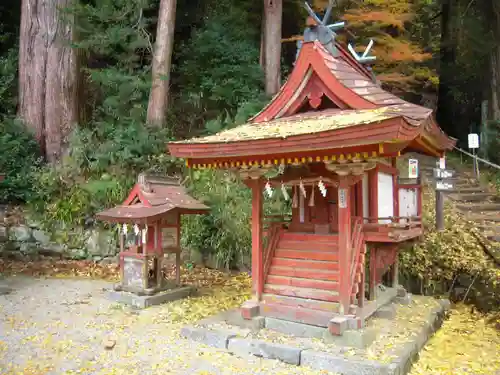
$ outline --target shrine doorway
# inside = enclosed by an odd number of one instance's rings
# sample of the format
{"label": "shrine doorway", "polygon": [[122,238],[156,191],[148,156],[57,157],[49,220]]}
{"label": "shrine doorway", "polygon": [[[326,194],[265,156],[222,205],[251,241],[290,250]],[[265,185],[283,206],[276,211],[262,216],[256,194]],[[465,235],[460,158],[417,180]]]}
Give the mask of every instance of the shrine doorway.
{"label": "shrine doorway", "polygon": [[302,192],[298,191],[296,202],[292,206],[292,220],[288,230],[295,232],[323,234],[329,234],[338,233],[338,206],[337,201],[338,193],[338,189],[331,186],[327,191],[325,196],[319,193],[317,188],[313,186],[305,186],[305,197]]}

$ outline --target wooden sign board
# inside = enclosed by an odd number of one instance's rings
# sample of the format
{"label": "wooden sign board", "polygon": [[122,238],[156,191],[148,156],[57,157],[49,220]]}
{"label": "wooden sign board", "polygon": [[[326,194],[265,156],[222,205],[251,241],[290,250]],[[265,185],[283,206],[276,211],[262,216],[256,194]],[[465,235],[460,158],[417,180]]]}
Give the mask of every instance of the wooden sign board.
{"label": "wooden sign board", "polygon": [[433,171],[434,178],[439,179],[446,179],[451,178],[454,176],[455,172],[454,170],[450,170],[434,168]]}
{"label": "wooden sign board", "polygon": [[122,285],[127,288],[136,289],[143,289],[144,285],[144,276],[143,271],[144,265],[144,261],[131,257],[123,257],[123,274]]}
{"label": "wooden sign board", "polygon": [[453,184],[448,182],[442,181],[436,181],[436,190],[440,191],[444,191],[453,189]]}
{"label": "wooden sign board", "polygon": [[339,189],[339,207],[342,208],[346,208],[347,206],[347,198],[346,189]]}
{"label": "wooden sign board", "polygon": [[177,227],[167,227],[161,229],[162,248],[166,249],[167,248],[176,248],[179,246],[178,229]]}

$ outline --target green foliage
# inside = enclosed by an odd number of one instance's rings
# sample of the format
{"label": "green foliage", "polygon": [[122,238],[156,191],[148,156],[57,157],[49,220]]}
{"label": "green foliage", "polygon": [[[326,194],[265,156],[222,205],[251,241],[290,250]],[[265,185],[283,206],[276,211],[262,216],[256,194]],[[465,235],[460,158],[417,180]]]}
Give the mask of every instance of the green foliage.
{"label": "green foliage", "polygon": [[82,225],[101,209],[115,205],[124,199],[128,191],[133,185],[138,174],[143,171],[162,171],[171,170],[176,164],[170,157],[163,156],[168,139],[168,133],[163,129],[150,129],[139,123],[126,122],[122,124],[111,124],[101,123],[102,128],[78,128],[71,138],[69,148],[70,152],[57,167],[47,166],[39,170],[35,175],[34,188],[37,194],[31,201],[33,209],[44,216],[44,220],[49,226],[59,221],[69,226]]}
{"label": "green foliage", "polygon": [[[251,234],[250,230],[252,193],[250,189],[244,186],[238,178],[232,172],[205,170],[197,170],[192,172],[187,182],[192,194],[211,208],[210,215],[188,216],[184,218],[182,243],[184,247],[205,255],[210,253],[215,254],[219,266],[229,268],[242,265],[249,266],[251,250]],[[272,198],[264,199],[264,215],[288,215],[292,212],[290,205],[285,202],[280,194],[275,193]]]}
{"label": "green foliage", "polygon": [[259,65],[259,49],[250,30],[252,29],[248,19],[248,13],[239,7],[224,2],[209,10],[205,23],[202,28],[193,31],[191,39],[182,47],[179,57],[182,61],[182,65],[178,67],[180,85],[183,90],[182,99],[200,111],[204,119],[212,119],[217,117],[222,113],[226,113],[233,119],[240,104],[260,96],[263,85],[263,74]]}
{"label": "green foliage", "polygon": [[15,202],[23,202],[31,197],[32,193],[31,168],[40,164],[39,155],[40,155],[38,145],[34,138],[26,129],[21,122],[10,118],[0,119],[0,174],[5,174],[5,180],[0,183],[0,203]]}
{"label": "green foliage", "polygon": [[215,253],[219,265],[228,268],[237,264],[241,264],[250,253],[251,243],[250,228],[251,206],[251,193],[249,189],[245,189],[235,176],[227,172],[216,172],[209,170],[198,170],[193,172],[188,182],[192,194],[203,201],[211,208],[210,215],[188,216],[184,218],[182,243],[184,247],[197,251],[202,254]]}
{"label": "green foliage", "polygon": [[17,74],[18,56],[17,49],[14,48],[7,51],[6,55],[0,55],[0,119],[5,116],[14,114],[15,112],[17,100]]}
{"label": "green foliage", "polygon": [[469,298],[478,301],[483,309],[494,307],[500,292],[500,271],[485,254],[481,244],[475,235],[479,233],[472,223],[468,223],[464,218],[449,205],[445,205],[445,229],[439,232],[435,228],[435,200],[432,189],[428,189],[424,198],[423,219],[425,230],[424,239],[400,253],[400,270],[406,279],[419,279],[421,294],[446,294],[458,278],[470,278],[471,284],[474,279],[476,284],[471,286]]}

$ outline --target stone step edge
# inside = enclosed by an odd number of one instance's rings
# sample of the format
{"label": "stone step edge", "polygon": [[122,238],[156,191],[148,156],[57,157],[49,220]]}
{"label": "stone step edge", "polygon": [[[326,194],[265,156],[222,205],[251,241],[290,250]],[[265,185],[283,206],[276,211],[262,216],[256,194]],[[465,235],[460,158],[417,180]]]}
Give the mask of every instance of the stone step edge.
{"label": "stone step edge", "polygon": [[184,338],[192,340],[214,348],[226,350],[231,353],[242,356],[251,355],[262,358],[273,359],[286,363],[308,367],[313,369],[337,372],[347,375],[357,375],[361,373],[368,373],[376,375],[391,374],[405,375],[411,370],[411,366],[418,359],[418,353],[425,345],[430,338],[441,326],[450,307],[450,302],[446,300],[439,300],[439,305],[432,310],[428,317],[427,321],[421,329],[415,339],[406,343],[395,353],[396,358],[388,364],[372,360],[349,359],[345,357],[325,352],[316,351],[309,348],[300,348],[288,345],[268,342],[262,340],[247,338],[247,336],[241,336],[237,331],[214,329],[189,325],[182,328],[180,334]]}

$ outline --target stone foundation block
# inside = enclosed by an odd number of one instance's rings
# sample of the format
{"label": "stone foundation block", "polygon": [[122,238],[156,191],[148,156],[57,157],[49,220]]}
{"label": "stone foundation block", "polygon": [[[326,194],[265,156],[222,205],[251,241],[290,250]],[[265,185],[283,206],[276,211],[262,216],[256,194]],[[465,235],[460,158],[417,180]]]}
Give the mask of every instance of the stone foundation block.
{"label": "stone foundation block", "polygon": [[260,308],[258,302],[254,301],[245,301],[241,307],[241,314],[244,319],[248,319],[249,320],[259,315],[260,313]]}
{"label": "stone foundation block", "polygon": [[374,317],[378,318],[383,319],[393,320],[396,316],[396,310],[394,305],[393,304],[389,304],[381,307],[374,313]]}
{"label": "stone foundation block", "polygon": [[410,305],[412,302],[412,295],[408,293],[406,296],[402,297],[396,297],[394,300],[394,302],[402,305]]}
{"label": "stone foundation block", "polygon": [[359,317],[348,317],[347,326],[348,326],[347,329],[350,330],[357,330],[362,329],[365,325],[365,320]]}
{"label": "stone foundation block", "polygon": [[108,298],[113,301],[129,305],[141,309],[184,298],[192,294],[196,290],[188,285],[187,287],[182,287],[158,293],[150,296],[141,296],[128,292],[113,290],[108,291]]}
{"label": "stone foundation block", "polygon": [[186,326],[181,329],[180,335],[184,337],[193,341],[199,342],[212,347],[222,349],[227,349],[228,347],[229,340],[236,337],[237,335],[230,331],[222,330],[212,330],[205,328],[201,328],[189,326]]}
{"label": "stone foundation block", "polygon": [[331,334],[334,335],[341,336],[348,328],[348,324],[349,318],[348,318],[344,316],[339,316],[331,319],[328,325],[328,329]]}
{"label": "stone foundation block", "polygon": [[377,336],[377,331],[374,329],[366,329],[362,330],[346,330],[342,336],[333,335],[327,330],[323,338],[324,341],[328,343],[332,343],[338,346],[345,347],[349,347],[361,349],[367,348],[369,346],[376,340]]}
{"label": "stone foundation block", "polygon": [[390,375],[389,366],[387,365],[372,361],[367,360],[365,361],[352,358],[347,359],[343,357],[332,354],[310,350],[303,350],[301,354],[301,365],[320,370],[328,369],[329,371],[343,375]]}
{"label": "stone foundation block", "polygon": [[286,334],[290,334],[298,337],[313,338],[322,338],[325,333],[328,332],[325,328],[294,322],[268,317],[265,317],[265,328]]}
{"label": "stone foundation block", "polygon": [[281,344],[265,342],[260,340],[253,340],[241,338],[230,338],[228,345],[228,350],[236,354],[243,355],[252,355],[268,359],[274,359],[294,365],[299,365],[300,361],[301,349]]}

